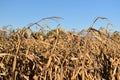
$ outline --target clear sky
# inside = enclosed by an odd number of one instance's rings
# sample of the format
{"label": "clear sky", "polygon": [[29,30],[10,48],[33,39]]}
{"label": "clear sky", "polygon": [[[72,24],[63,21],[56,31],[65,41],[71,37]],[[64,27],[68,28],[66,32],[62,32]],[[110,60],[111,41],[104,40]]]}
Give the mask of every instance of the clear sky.
{"label": "clear sky", "polygon": [[[95,18],[99,16],[102,16],[107,18],[111,21],[113,25],[115,25],[114,29],[116,29],[120,31],[120,0],[0,0],[0,27],[11,24],[12,25],[15,27],[23,27],[29,24],[30,23],[40,20],[41,18],[53,16],[58,16],[64,18],[64,20],[58,20],[62,27],[66,29],[70,29],[74,28],[79,30],[88,28],[92,23]],[[108,22],[102,20],[102,21],[100,20],[96,23],[95,28],[97,28],[103,26]]]}

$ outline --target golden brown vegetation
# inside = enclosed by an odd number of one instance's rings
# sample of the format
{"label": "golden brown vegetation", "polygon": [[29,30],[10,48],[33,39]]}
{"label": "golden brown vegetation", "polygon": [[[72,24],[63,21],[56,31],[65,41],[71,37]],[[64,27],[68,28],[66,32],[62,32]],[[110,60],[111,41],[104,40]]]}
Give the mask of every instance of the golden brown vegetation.
{"label": "golden brown vegetation", "polygon": [[[6,36],[7,30],[1,30],[0,33],[0,79],[3,80],[55,80],[120,80],[120,36],[119,32],[115,32],[111,34],[110,35],[106,28],[98,30],[97,30],[92,27],[89,27],[89,29],[85,31],[82,31],[78,33],[71,32],[69,31],[65,31],[64,29],[60,28],[54,29],[56,30],[51,30],[47,32],[43,30],[43,29],[37,32],[31,32],[30,27],[34,25],[38,25],[41,26],[37,22],[27,28],[19,29],[17,29]],[[53,17],[56,18],[58,17]]]}

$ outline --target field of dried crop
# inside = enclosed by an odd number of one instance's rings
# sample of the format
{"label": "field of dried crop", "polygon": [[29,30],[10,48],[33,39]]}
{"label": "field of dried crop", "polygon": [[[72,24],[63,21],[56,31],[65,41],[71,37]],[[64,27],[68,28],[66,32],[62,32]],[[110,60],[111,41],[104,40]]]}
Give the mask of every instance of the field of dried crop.
{"label": "field of dried crop", "polygon": [[[7,34],[8,31],[6,30],[1,29],[0,32],[0,80],[120,80],[120,36],[119,32],[115,31],[117,32],[110,33],[107,28],[101,28],[98,30],[94,29],[93,26],[89,27],[87,30],[81,31],[78,33],[70,31],[67,31],[62,28],[59,27],[53,30],[45,30],[43,26],[39,26],[39,21],[32,24],[26,28],[21,29],[17,29]],[[34,25],[36,25],[40,27],[40,31],[34,32],[29,28],[33,26]],[[93,22],[95,23],[98,18]],[[54,17],[52,18],[56,18],[58,17]],[[104,19],[106,18],[102,18],[100,19]]]}

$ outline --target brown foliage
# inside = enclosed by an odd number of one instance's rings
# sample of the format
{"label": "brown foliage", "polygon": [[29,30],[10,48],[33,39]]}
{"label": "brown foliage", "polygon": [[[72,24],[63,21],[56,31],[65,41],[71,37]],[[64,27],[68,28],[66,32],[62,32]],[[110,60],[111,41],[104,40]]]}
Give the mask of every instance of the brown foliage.
{"label": "brown foliage", "polygon": [[[120,80],[120,41],[120,37],[118,34],[113,36],[114,35],[109,35],[108,36],[109,32],[106,32],[94,29],[94,28],[90,27],[88,30],[84,31],[85,35],[83,37],[81,33],[79,34],[67,31],[63,30],[65,29],[58,28],[54,30],[51,30],[45,34],[44,31],[32,32],[33,31],[29,32],[26,31],[30,29],[29,28],[25,28],[21,30],[19,29],[15,31],[10,33],[7,38],[4,35],[5,33],[0,36],[0,79],[7,80],[59,80],[109,80]],[[3,32],[1,31],[0,31],[1,34]],[[117,36],[117,38],[113,37]]]}

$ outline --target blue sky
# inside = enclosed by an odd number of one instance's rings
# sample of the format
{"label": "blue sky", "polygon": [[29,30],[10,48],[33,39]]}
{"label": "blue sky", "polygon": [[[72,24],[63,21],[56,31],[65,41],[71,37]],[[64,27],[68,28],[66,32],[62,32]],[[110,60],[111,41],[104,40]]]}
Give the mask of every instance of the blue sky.
{"label": "blue sky", "polygon": [[[41,18],[53,16],[58,16],[64,18],[64,20],[58,20],[62,27],[69,30],[73,28],[77,29],[78,30],[85,29],[89,27],[92,23],[95,18],[99,16],[102,16],[108,18],[112,23],[112,24],[116,27],[112,28],[120,31],[120,0],[0,0],[0,27],[11,24],[12,25],[15,27],[23,27],[29,24],[30,23],[35,22],[41,19]],[[103,26],[105,26],[107,22],[102,20],[99,20],[94,27],[97,28]],[[57,23],[53,21],[52,23],[56,25]]]}

